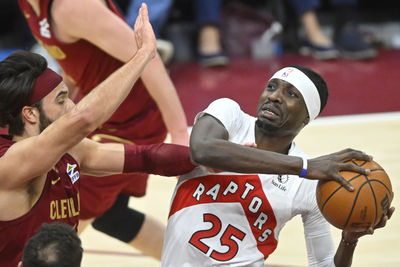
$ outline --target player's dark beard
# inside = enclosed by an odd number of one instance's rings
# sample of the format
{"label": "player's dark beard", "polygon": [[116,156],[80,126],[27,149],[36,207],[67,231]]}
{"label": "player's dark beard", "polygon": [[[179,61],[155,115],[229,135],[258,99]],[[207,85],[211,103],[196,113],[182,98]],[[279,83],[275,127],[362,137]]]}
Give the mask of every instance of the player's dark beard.
{"label": "player's dark beard", "polygon": [[268,133],[273,133],[279,130],[280,128],[277,126],[276,126],[269,124],[263,123],[261,120],[257,119],[255,123],[257,127],[263,131],[263,132]]}
{"label": "player's dark beard", "polygon": [[40,111],[39,122],[39,127],[40,133],[50,125],[53,121],[46,116],[45,111],[44,113],[41,109]]}

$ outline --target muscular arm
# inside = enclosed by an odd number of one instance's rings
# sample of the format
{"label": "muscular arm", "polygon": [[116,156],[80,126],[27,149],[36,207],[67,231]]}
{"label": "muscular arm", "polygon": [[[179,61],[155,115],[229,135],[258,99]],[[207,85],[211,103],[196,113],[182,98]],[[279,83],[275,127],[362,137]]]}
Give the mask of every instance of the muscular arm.
{"label": "muscular arm", "polygon": [[145,66],[154,55],[155,51],[155,36],[148,21],[143,23],[140,28],[141,37],[144,41],[142,46],[131,60],[111,75],[94,89],[85,97],[70,111],[57,120],[44,130],[40,135],[22,140],[13,145],[0,160],[0,182],[4,187],[11,186],[16,186],[28,180],[41,175],[51,169],[63,154],[78,143],[91,132],[100,125],[107,120],[128,94],[134,83],[139,77]]}
{"label": "muscular arm", "polygon": [[[215,118],[209,115],[204,115],[194,124],[190,139],[190,149],[192,160],[197,164],[216,169],[244,173],[290,174],[299,175],[302,169],[302,158],[290,156],[265,150],[257,149],[236,144],[228,141],[229,136],[227,131],[223,125]],[[345,150],[308,160],[308,168],[306,178],[328,180],[334,179],[350,190],[350,184],[341,177],[339,172],[343,170],[355,171],[364,174],[368,174],[367,170],[344,162],[351,159],[370,160],[371,157],[362,152],[350,149]]]}
{"label": "muscular arm", "polygon": [[224,170],[242,173],[265,173],[288,174],[300,174],[302,167],[302,161],[300,158],[263,150],[240,145],[228,141],[228,133],[224,126],[216,119],[209,115],[205,115],[198,120],[193,127],[190,139],[190,150],[192,159],[195,163],[219,170]]}
{"label": "muscular arm", "polygon": [[[52,15],[54,23],[53,27],[57,36],[61,41],[68,42],[73,42],[80,39],[84,39],[90,42],[117,59],[123,62],[127,62],[137,50],[135,43],[135,35],[131,27],[115,14],[110,11],[104,2],[100,1],[60,0],[55,0],[52,7]],[[145,69],[141,77],[148,91],[157,104],[161,112],[163,119],[172,138],[172,142],[184,145],[188,144],[187,124],[185,115],[177,93],[173,84],[158,54],[148,65]]]}

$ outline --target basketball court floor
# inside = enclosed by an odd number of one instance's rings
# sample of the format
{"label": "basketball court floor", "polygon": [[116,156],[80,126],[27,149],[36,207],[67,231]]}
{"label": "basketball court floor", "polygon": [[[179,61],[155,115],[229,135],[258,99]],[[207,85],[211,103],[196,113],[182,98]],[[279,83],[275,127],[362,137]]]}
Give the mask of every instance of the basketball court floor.
{"label": "basketball court floor", "polygon": [[[379,57],[372,61],[362,62],[343,60],[323,62],[296,55],[285,55],[279,58],[261,61],[255,61],[248,59],[233,59],[228,68],[214,69],[203,68],[194,63],[177,64],[169,66],[170,71],[182,101],[190,126],[196,113],[205,108],[212,100],[222,97],[228,97],[238,101],[246,112],[254,115],[258,98],[268,78],[279,68],[292,64],[300,64],[313,68],[323,75],[330,89],[330,98],[327,106],[321,117],[305,128],[296,139],[297,144],[312,157],[330,153],[349,147],[362,150],[374,156],[375,160],[385,169],[391,179],[395,195],[392,205],[398,209],[384,229],[376,230],[374,235],[362,237],[357,246],[353,260],[353,267],[400,267],[400,142],[400,83],[398,79],[400,64],[400,51],[391,51],[381,51]],[[148,257],[120,242],[110,238],[94,230],[90,226],[81,234],[84,250],[83,267],[112,266],[116,267],[141,266],[149,267],[159,266],[159,262]],[[281,232],[277,249],[266,261],[266,266],[285,267],[293,267],[308,266],[301,218],[298,217],[287,224]],[[166,223],[170,200],[177,179],[172,177],[150,176],[147,194],[143,199],[131,198],[130,206],[153,216]],[[340,231],[332,226],[333,237],[336,245],[340,242]]]}

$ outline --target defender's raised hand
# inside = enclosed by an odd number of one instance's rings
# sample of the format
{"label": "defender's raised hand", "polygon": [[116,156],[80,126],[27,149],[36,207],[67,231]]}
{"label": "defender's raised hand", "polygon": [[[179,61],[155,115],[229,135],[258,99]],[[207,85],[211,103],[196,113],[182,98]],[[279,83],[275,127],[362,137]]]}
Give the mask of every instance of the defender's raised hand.
{"label": "defender's raised hand", "polygon": [[156,54],[156,40],[154,32],[152,27],[149,21],[148,10],[146,3],[142,3],[142,5],[139,11],[139,13],[135,23],[134,28],[135,36],[138,49],[146,49],[150,51],[152,59]]}

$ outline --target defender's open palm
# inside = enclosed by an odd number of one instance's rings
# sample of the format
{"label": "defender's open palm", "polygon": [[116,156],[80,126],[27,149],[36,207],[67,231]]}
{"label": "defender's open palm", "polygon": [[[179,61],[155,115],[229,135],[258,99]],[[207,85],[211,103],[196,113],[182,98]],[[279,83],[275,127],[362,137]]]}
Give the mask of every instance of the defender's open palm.
{"label": "defender's open palm", "polygon": [[326,180],[334,180],[344,186],[347,190],[352,191],[354,190],[350,183],[345,180],[339,173],[341,171],[350,171],[368,175],[370,171],[361,167],[349,163],[345,163],[346,161],[355,160],[363,160],[368,161],[372,160],[372,157],[360,151],[349,148],[338,152],[323,156],[308,160],[309,167],[305,178],[313,179]]}
{"label": "defender's open palm", "polygon": [[151,57],[154,57],[156,53],[156,40],[154,32],[149,20],[147,5],[143,3],[139,11],[139,13],[135,23],[134,28],[135,36],[138,49],[146,49],[150,51],[151,53]]}

